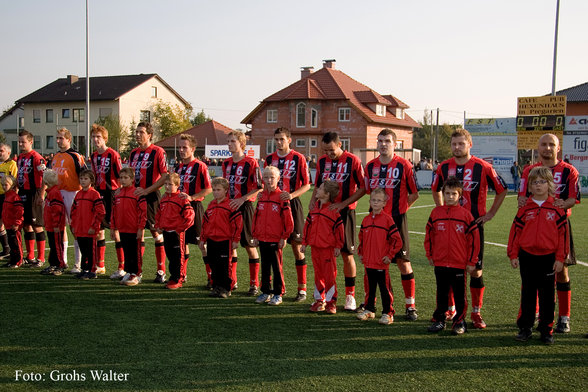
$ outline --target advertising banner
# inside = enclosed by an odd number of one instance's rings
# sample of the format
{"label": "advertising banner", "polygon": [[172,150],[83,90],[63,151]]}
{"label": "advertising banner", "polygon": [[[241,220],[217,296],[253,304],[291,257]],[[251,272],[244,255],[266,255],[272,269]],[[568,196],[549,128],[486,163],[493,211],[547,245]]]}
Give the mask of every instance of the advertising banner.
{"label": "advertising banner", "polygon": [[579,131],[588,130],[588,116],[566,116],[565,132],[566,131]]}
{"label": "advertising banner", "polygon": [[559,115],[565,115],[566,111],[566,107],[567,97],[563,95],[559,96],[550,96],[528,97],[518,97],[518,105],[517,116],[536,116]]}
{"label": "advertising banner", "polygon": [[[230,152],[227,145],[205,145],[205,156],[210,159],[225,159],[231,157],[232,154]],[[244,151],[245,155],[256,159],[260,158],[260,145],[247,145]]]}
{"label": "advertising banner", "polygon": [[579,172],[579,183],[581,188],[581,192],[584,194],[588,193],[588,130],[584,130],[582,131],[566,131],[563,137],[562,154],[563,160],[567,159]]}

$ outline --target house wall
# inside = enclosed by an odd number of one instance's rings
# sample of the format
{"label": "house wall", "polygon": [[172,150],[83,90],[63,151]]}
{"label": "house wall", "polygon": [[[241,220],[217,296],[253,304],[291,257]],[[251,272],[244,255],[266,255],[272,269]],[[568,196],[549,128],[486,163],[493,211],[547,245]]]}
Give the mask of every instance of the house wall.
{"label": "house wall", "polygon": [[569,116],[588,115],[588,102],[568,102],[567,104],[566,111],[566,115]]}
{"label": "house wall", "polygon": [[22,107],[16,109],[10,114],[0,120],[0,132],[4,135],[5,139],[5,143],[11,146],[12,150],[12,154],[18,154],[18,143],[17,123],[18,119],[16,118],[21,118],[20,123],[18,129],[22,129],[23,118],[24,114],[24,110]]}

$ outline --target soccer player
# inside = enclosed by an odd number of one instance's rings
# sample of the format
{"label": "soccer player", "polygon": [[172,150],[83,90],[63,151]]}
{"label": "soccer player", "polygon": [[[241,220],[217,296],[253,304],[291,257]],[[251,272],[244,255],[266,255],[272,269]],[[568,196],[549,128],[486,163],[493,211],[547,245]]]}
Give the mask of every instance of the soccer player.
{"label": "soccer player", "polygon": [[135,170],[135,195],[146,197],[147,207],[147,218],[146,229],[150,230],[152,235],[155,240],[155,252],[157,264],[157,271],[154,283],[162,283],[166,282],[165,254],[163,238],[154,228],[155,220],[155,215],[159,206],[161,196],[159,192],[165,181],[164,174],[168,173],[165,153],[162,148],[152,144],[153,132],[153,128],[149,122],[140,122],[135,131],[135,138],[139,146],[131,151],[129,158],[129,166]]}
{"label": "soccer player", "polygon": [[319,158],[315,182],[315,188],[310,202],[309,209],[315,208],[317,190],[324,180],[330,179],[336,181],[339,185],[339,192],[333,204],[328,207],[340,213],[343,222],[345,234],[345,243],[341,250],[341,254],[344,264],[345,285],[346,299],[344,309],[352,311],[356,310],[355,291],[356,265],[353,255],[355,251],[355,233],[356,223],[355,210],[357,202],[365,193],[364,174],[360,159],[356,156],[341,149],[342,144],[338,132],[328,132],[323,135],[322,146],[325,154]]}
{"label": "soccer player", "polygon": [[[19,148],[21,152],[17,159],[18,173],[17,172],[18,192],[24,206],[24,219],[23,223],[25,242],[27,253],[25,261],[35,267],[40,267],[44,264],[45,242],[45,237],[43,215],[43,207],[45,191],[45,187],[43,183],[43,172],[46,168],[46,161],[39,153],[33,150],[33,134],[23,129],[19,134]],[[37,246],[37,259],[34,258],[34,249],[35,241]]]}
{"label": "soccer player", "polygon": [[[11,157],[11,148],[8,144],[0,143],[0,182],[5,175],[10,175],[16,179],[18,172],[17,164]],[[8,257],[10,253],[10,248],[8,244],[8,236],[1,218],[5,194],[4,188],[0,187],[0,242],[3,248],[0,254],[0,259]]]}
{"label": "soccer player", "polygon": [[24,218],[24,207],[21,199],[17,192],[18,188],[15,178],[10,175],[7,175],[1,178],[0,185],[5,193],[5,207],[2,212],[2,220],[6,223],[8,240],[11,251],[9,255],[9,260],[5,267],[14,268],[19,268],[23,263],[22,241],[20,232]]}
{"label": "soccer player", "polygon": [[[259,165],[255,159],[244,154],[246,143],[246,138],[244,133],[237,131],[229,132],[227,143],[232,156],[222,162],[223,177],[229,180],[229,188],[230,206],[235,210],[240,210],[243,217],[243,229],[240,243],[245,248],[249,258],[250,284],[248,295],[253,296],[258,295],[259,256],[256,248],[253,244],[253,239],[252,235],[253,229],[254,208],[252,203],[261,189],[261,181],[259,173]],[[231,264],[232,289],[236,289],[237,279],[237,252],[234,248]]]}
{"label": "soccer player", "polygon": [[[471,155],[472,139],[470,133],[464,129],[456,129],[451,136],[451,146],[453,157],[441,163],[436,170],[432,186],[433,198],[437,206],[443,205],[441,191],[444,183],[449,177],[454,176],[463,183],[463,194],[459,204],[469,210],[476,220],[480,238],[480,249],[475,270],[470,273],[470,286],[472,309],[471,318],[474,328],[479,329],[487,328],[480,312],[483,303],[484,285],[482,276],[484,241],[483,225],[494,217],[507,194],[507,188],[505,182],[496,172],[490,164],[481,159]],[[489,211],[486,211],[486,200],[489,186],[495,190],[496,196]],[[450,320],[456,311],[452,309],[448,316]]]}
{"label": "soccer player", "polygon": [[[103,200],[106,214],[97,238],[98,256],[98,263],[97,274],[105,274],[105,266],[104,261],[106,244],[105,237],[105,228],[110,229],[110,224],[112,205],[114,198],[114,192],[119,188],[119,173],[122,168],[121,159],[119,153],[106,145],[108,138],[108,131],[105,127],[95,124],[92,125],[91,135],[95,150],[91,157],[91,166],[96,178],[96,183],[95,188],[100,194]],[[121,260],[119,254],[122,254],[122,247],[119,236],[115,232],[115,244],[119,265],[117,270],[109,277],[112,279],[118,279],[124,277],[124,271],[121,267]]]}
{"label": "soccer player", "polygon": [[[412,164],[405,159],[395,154],[396,135],[391,129],[383,129],[378,135],[377,147],[380,155],[368,163],[365,168],[365,185],[367,193],[371,193],[375,189],[380,188],[384,189],[388,197],[384,212],[392,216],[402,238],[402,247],[393,260],[396,264],[400,272],[403,289],[405,296],[405,312],[408,320],[415,321],[418,317],[415,301],[415,281],[409,255],[409,237],[406,213],[409,208],[419,197],[415,175]],[[369,293],[366,284],[366,298]]]}
{"label": "soccer player", "polygon": [[310,178],[307,163],[305,157],[297,151],[291,149],[290,145],[292,141],[290,130],[282,127],[275,130],[274,135],[274,139],[276,146],[276,151],[266,157],[265,166],[276,166],[280,171],[280,178],[278,186],[282,191],[280,196],[281,200],[289,200],[294,222],[294,229],[287,242],[291,244],[294,257],[297,274],[298,286],[298,291],[294,301],[299,302],[306,300],[307,291],[306,280],[306,275],[307,263],[304,255],[300,250],[302,239],[302,233],[305,219],[302,205],[299,197],[310,189]]}
{"label": "soccer player", "polygon": [[[184,255],[187,264],[190,255],[189,244],[199,244],[204,212],[202,202],[206,196],[212,192],[209,173],[206,164],[195,158],[194,154],[196,147],[196,140],[192,135],[186,134],[181,134],[179,144],[180,160],[174,171],[180,176],[180,184],[179,189],[181,197],[187,199],[191,204],[195,214],[194,223],[185,233],[185,251]],[[211,288],[211,271],[205,249],[202,253],[207,275],[207,288]]]}
{"label": "soccer player", "polygon": [[565,333],[570,332],[571,288],[567,265],[576,265],[576,260],[571,227],[569,220],[571,213],[571,208],[580,203],[579,176],[577,169],[571,165],[558,159],[557,155],[560,150],[559,138],[552,134],[543,134],[538,141],[539,162],[526,167],[521,178],[519,194],[519,208],[524,206],[530,194],[528,183],[528,178],[530,170],[535,167],[544,166],[551,169],[555,183],[554,206],[565,210],[568,217],[568,231],[570,238],[569,254],[562,270],[556,274],[556,282],[559,312],[558,320],[554,332]]}

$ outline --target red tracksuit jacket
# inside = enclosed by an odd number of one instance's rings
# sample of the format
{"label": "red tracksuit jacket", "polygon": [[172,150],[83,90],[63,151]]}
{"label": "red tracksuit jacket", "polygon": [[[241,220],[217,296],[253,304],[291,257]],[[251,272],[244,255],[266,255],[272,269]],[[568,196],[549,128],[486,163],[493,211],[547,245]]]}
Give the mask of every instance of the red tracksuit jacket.
{"label": "red tracksuit jacket", "polygon": [[531,254],[538,255],[556,254],[556,261],[564,262],[569,252],[569,238],[566,212],[560,208],[553,206],[554,198],[550,197],[540,206],[529,197],[526,204],[519,210],[513,222],[510,233],[507,251],[508,256],[511,260],[518,258],[518,254],[521,249]]}
{"label": "red tracksuit jacket", "polygon": [[281,190],[278,188],[271,193],[266,190],[263,191],[259,200],[258,199],[254,220],[253,237],[260,241],[267,242],[278,242],[282,239],[286,240],[293,231],[294,224],[289,201],[285,201],[280,199]]}
{"label": "red tracksuit jacket", "polygon": [[24,210],[24,206],[22,201],[15,190],[11,189],[5,193],[5,198],[3,206],[2,215],[2,220],[6,228],[11,229],[14,225],[19,227],[23,224]]}
{"label": "red tracksuit jacket", "polygon": [[320,203],[318,201],[315,208],[309,211],[305,224],[303,232],[303,245],[315,246],[321,248],[336,248],[341,249],[344,244],[344,230],[342,220],[339,212],[328,208],[332,203],[326,203],[319,207]]}
{"label": "red tracksuit jacket", "polygon": [[365,217],[362,222],[359,234],[359,242],[358,252],[362,257],[363,263],[366,268],[377,269],[385,269],[389,266],[383,263],[382,258],[387,256],[392,260],[402,247],[403,243],[398,230],[392,217],[382,211],[376,215],[372,213]]}
{"label": "red tracksuit jacket", "polygon": [[58,186],[53,186],[47,190],[47,194],[45,199],[44,212],[44,221],[47,231],[54,231],[56,227],[61,231],[65,230],[66,218],[66,212],[63,198],[59,189]]}
{"label": "red tracksuit jacket", "polygon": [[136,189],[133,185],[128,187],[120,187],[115,195],[111,215],[111,230],[117,230],[123,233],[135,233],[144,228],[146,223],[146,201],[144,197],[135,195],[134,193]]}
{"label": "red tracksuit jacket", "polygon": [[102,199],[99,193],[92,186],[87,190],[80,190],[76,195],[71,210],[71,226],[76,237],[93,237],[94,235],[87,234],[90,228],[94,229],[95,233],[99,232],[101,223],[103,220],[106,213]]}
{"label": "red tracksuit jacket", "polygon": [[160,203],[155,219],[155,227],[167,231],[175,231],[178,233],[184,232],[193,225],[195,216],[192,206],[188,200],[180,198],[180,192],[178,192],[171,194],[166,193]]}
{"label": "red tracksuit jacket", "polygon": [[472,214],[467,210],[460,206],[439,206],[434,208],[430,215],[426,228],[426,235],[424,244],[427,258],[433,260],[435,266],[461,269],[465,269],[466,265],[475,265],[477,261],[480,248],[480,239],[478,227]]}
{"label": "red tracksuit jacket", "polygon": [[239,242],[242,229],[243,228],[242,215],[240,211],[233,211],[229,205],[230,201],[227,195],[220,203],[213,199],[209,204],[203,218],[201,237],[201,241],[205,242],[209,239],[216,241],[224,241],[228,240],[232,242]]}

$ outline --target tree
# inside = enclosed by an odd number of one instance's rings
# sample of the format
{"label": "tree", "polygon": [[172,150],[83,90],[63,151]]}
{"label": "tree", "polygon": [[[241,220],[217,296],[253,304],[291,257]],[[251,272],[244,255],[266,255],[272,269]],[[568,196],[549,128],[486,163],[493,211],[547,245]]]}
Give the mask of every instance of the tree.
{"label": "tree", "polygon": [[107,145],[117,151],[121,151],[122,148],[126,145],[127,139],[127,127],[122,124],[120,120],[118,115],[109,114],[108,116],[102,117],[95,121],[96,124],[104,126],[108,131],[108,141]]}
{"label": "tree", "polygon": [[191,124],[194,126],[200,125],[204,123],[212,120],[213,119],[205,114],[203,109],[191,119]]}
{"label": "tree", "polygon": [[138,142],[137,144],[135,136],[135,132],[137,125],[134,119],[129,126],[129,131],[123,139],[124,141],[123,145],[125,146],[123,150],[119,152],[122,159],[130,157],[130,153],[133,149],[138,147]]}
{"label": "tree", "polygon": [[172,136],[192,127],[192,123],[190,121],[190,117],[192,113],[192,109],[190,108],[182,109],[178,104],[171,105],[160,100],[155,107],[153,112],[154,122],[159,129],[161,138],[164,138]]}
{"label": "tree", "polygon": [[[423,122],[419,122],[422,128],[415,130],[413,134],[413,147],[421,150],[422,157],[432,157],[433,145],[434,140],[433,135],[435,131],[435,127],[432,123],[431,115],[429,110],[424,110]],[[453,132],[459,125],[443,124],[439,126],[438,144],[437,142],[438,149],[437,160],[440,162],[451,157],[452,156],[450,144],[451,135]]]}

